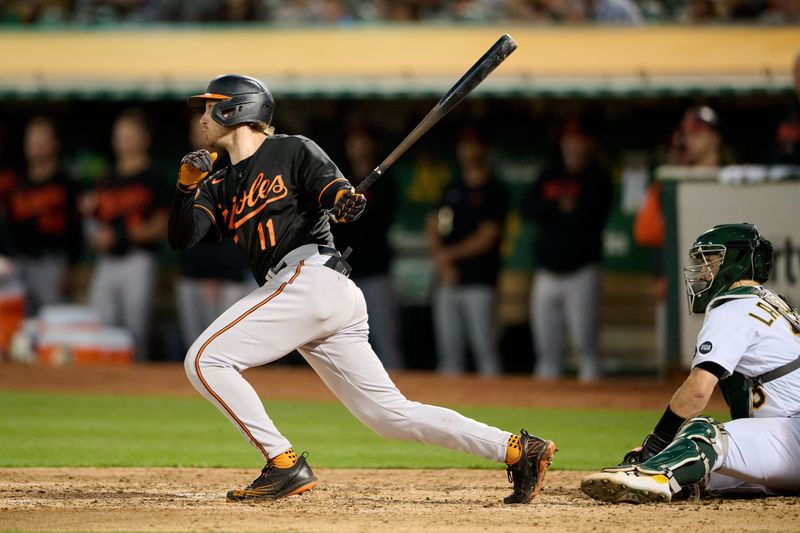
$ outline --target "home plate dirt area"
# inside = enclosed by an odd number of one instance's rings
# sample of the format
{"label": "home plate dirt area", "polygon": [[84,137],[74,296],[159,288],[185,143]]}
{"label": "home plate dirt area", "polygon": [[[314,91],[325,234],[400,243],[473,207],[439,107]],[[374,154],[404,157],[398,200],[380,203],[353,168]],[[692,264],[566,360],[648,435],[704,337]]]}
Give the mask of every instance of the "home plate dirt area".
{"label": "home plate dirt area", "polygon": [[[603,532],[698,531],[716,532],[800,531],[800,497],[781,497],[762,499],[711,499],[639,506],[599,504],[583,495],[577,487],[586,472],[549,471],[544,490],[530,505],[504,506],[501,499],[511,491],[502,466],[495,470],[350,470],[315,468],[321,485],[306,494],[272,502],[242,504],[225,502],[225,491],[249,482],[255,472],[242,469],[138,468],[0,468],[0,530],[33,531],[211,531],[394,532],[537,531]],[[421,373],[399,373],[392,376],[407,396],[419,401],[450,404],[475,403],[475,389],[479,387],[483,404],[515,406],[630,407],[659,409],[683,377],[663,381],[616,379],[584,386],[572,381],[537,383],[526,375],[494,379],[442,377]],[[0,388],[13,389],[136,394],[194,394],[178,365],[150,365],[127,368],[45,368],[4,364],[0,370]],[[268,391],[271,398],[333,399],[315,375],[306,369],[277,367],[247,372],[257,390]],[[511,389],[531,392],[508,396]],[[713,408],[723,408],[716,396]]]}

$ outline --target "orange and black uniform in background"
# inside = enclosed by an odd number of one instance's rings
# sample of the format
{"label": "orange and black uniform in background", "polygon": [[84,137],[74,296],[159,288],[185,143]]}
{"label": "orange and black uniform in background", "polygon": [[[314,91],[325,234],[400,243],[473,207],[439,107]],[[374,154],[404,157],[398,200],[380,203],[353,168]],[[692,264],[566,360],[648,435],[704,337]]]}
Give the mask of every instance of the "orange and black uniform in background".
{"label": "orange and black uniform in background", "polygon": [[80,259],[82,251],[82,235],[80,218],[77,208],[78,186],[63,170],[57,170],[55,174],[45,181],[35,182],[24,174],[17,175],[7,171],[0,174],[0,202],[3,221],[1,228],[4,234],[0,236],[0,255],[9,255],[13,258],[16,272],[26,289],[26,313],[33,316],[43,305],[63,302],[68,298],[68,270]]}
{"label": "orange and black uniform in background", "polygon": [[158,255],[160,240],[142,241],[135,238],[137,229],[155,216],[164,216],[170,202],[170,191],[165,179],[149,168],[135,175],[123,176],[116,172],[100,182],[96,190],[96,208],[91,226],[95,228],[100,227],[110,228],[114,236],[112,245],[103,250],[98,250],[98,259],[90,289],[89,300],[91,306],[96,309],[106,324],[125,327],[133,334],[137,360],[150,359],[151,322],[158,276]]}
{"label": "orange and black uniform in background", "polygon": [[108,178],[101,181],[96,190],[97,205],[94,217],[98,223],[107,225],[114,231],[115,237],[114,245],[105,252],[111,256],[122,256],[133,250],[143,250],[155,252],[159,249],[160,242],[154,241],[144,243],[132,241],[130,237],[139,225],[158,212],[167,210],[171,200],[171,192],[163,176],[149,168],[133,176],[121,176],[117,173],[112,173]]}
{"label": "orange and black uniform in background", "polygon": [[44,183],[35,183],[25,178],[13,179],[14,185],[2,198],[8,241],[13,251],[22,256],[40,258],[52,253],[63,254],[73,262],[80,257],[82,238],[80,220],[77,209],[78,186],[64,171],[58,171],[51,180]]}
{"label": "orange and black uniform in background", "polygon": [[130,109],[120,114],[113,124],[111,142],[115,157],[115,166],[105,179],[101,179],[93,193],[86,195],[83,205],[84,214],[87,218],[87,241],[98,256],[89,291],[89,302],[107,325],[124,327],[132,334],[137,360],[148,360],[151,341],[151,318],[154,306],[158,276],[158,250],[165,238],[169,204],[172,192],[171,180],[155,172],[149,154],[151,131],[147,117],[140,110]]}

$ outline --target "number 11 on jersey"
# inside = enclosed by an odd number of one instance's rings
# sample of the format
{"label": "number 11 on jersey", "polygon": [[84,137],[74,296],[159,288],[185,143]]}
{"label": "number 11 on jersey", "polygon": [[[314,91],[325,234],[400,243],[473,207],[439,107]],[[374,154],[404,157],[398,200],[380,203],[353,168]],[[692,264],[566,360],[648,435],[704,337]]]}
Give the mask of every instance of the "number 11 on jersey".
{"label": "number 11 on jersey", "polygon": [[260,241],[260,246],[262,251],[266,250],[267,244],[267,237],[268,239],[270,247],[274,247],[276,243],[272,218],[269,218],[266,222],[258,224],[257,229],[259,235]]}

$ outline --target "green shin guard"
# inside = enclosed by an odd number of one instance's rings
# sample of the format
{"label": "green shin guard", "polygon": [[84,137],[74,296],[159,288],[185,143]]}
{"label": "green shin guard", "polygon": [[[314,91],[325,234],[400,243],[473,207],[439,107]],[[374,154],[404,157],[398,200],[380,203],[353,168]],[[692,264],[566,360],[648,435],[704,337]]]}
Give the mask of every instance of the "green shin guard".
{"label": "green shin guard", "polygon": [[727,453],[727,436],[722,425],[708,417],[696,417],[686,421],[679,430],[675,438],[664,450],[653,457],[635,466],[636,470],[644,474],[653,475],[661,474],[668,477],[673,494],[679,492],[682,487],[693,485],[706,481],[718,457]]}

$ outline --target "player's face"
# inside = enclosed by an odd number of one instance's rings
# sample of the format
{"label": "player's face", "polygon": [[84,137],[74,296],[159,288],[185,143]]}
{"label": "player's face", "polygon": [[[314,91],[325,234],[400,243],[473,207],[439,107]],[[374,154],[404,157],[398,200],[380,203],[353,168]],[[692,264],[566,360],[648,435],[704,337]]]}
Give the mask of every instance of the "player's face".
{"label": "player's face", "polygon": [[150,136],[145,127],[141,122],[135,119],[127,117],[121,117],[114,124],[112,132],[112,146],[118,157],[130,154],[139,154],[148,150],[150,143]]}
{"label": "player's face", "polygon": [[218,102],[214,101],[207,101],[205,111],[199,122],[201,128],[205,136],[206,143],[209,147],[216,148],[224,148],[225,140],[232,130],[221,125],[216,122],[211,115],[212,107]]}
{"label": "player's face", "polygon": [[569,133],[565,133],[560,140],[561,153],[564,165],[567,170],[571,172],[579,172],[585,168],[590,162],[592,156],[593,144],[592,140],[583,134]]}
{"label": "player's face", "polygon": [[718,273],[724,258],[724,247],[714,247],[710,249],[705,249],[699,247],[692,250],[690,254],[690,265],[684,268],[686,280],[692,287],[695,293],[698,293],[711,284]]}
{"label": "player's face", "polygon": [[711,282],[718,272],[722,261],[723,255],[719,253],[710,253],[708,254],[704,254],[700,264],[701,271],[700,272],[701,279]]}
{"label": "player's face", "polygon": [[26,158],[30,161],[46,159],[50,159],[57,156],[59,144],[52,124],[43,121],[39,121],[30,124],[25,131],[24,144],[24,150]]}

